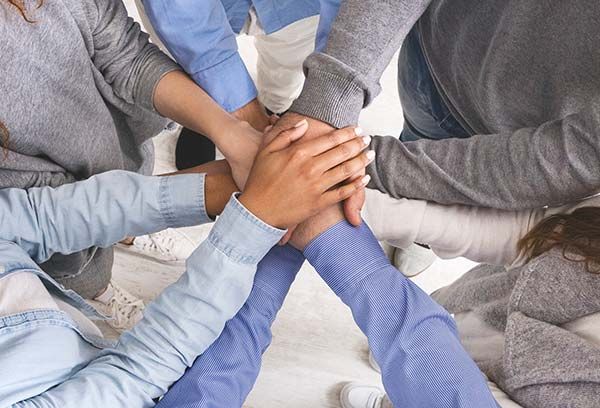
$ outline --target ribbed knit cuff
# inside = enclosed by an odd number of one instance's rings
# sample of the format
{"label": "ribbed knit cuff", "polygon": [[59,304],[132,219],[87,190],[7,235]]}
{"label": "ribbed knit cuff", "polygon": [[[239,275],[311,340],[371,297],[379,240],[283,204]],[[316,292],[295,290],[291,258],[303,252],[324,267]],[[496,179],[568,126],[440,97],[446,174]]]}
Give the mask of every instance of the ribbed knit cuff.
{"label": "ribbed knit cuff", "polygon": [[344,75],[341,70],[339,74],[317,68],[311,68],[310,65],[318,65],[314,62],[307,65],[307,78],[302,93],[289,110],[327,123],[337,128],[357,125],[360,113],[365,103],[365,94],[360,82],[350,74]]}

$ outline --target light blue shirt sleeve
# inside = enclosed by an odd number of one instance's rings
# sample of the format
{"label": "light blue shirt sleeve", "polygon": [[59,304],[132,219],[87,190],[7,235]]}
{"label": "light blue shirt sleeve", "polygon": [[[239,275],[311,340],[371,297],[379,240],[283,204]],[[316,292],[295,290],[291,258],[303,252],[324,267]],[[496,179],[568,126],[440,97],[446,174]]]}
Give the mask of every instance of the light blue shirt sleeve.
{"label": "light blue shirt sleeve", "polygon": [[331,28],[337,16],[339,9],[342,0],[320,0],[321,7],[319,24],[317,34],[315,52],[321,52],[325,49]]}
{"label": "light blue shirt sleeve", "polygon": [[235,34],[232,29],[221,0],[143,0],[143,5],[155,31],[175,59],[192,78],[203,89],[228,112],[236,111],[257,97],[257,90],[239,54]]}
{"label": "light blue shirt sleeve", "polygon": [[223,332],[204,354],[200,356],[182,378],[175,384],[158,404],[156,408],[237,407],[241,407],[252,389],[260,371],[263,354],[271,342],[272,336],[271,327],[298,272],[304,261],[304,256],[298,251],[289,246],[283,247],[277,246],[262,260],[258,267],[253,288],[246,303],[233,319],[227,323]]}
{"label": "light blue shirt sleeve", "polygon": [[212,222],[205,210],[204,192],[205,176],[201,174],[191,174],[163,177],[144,176],[126,171],[113,171],[94,176],[87,180],[54,188],[48,187],[32,188],[27,190],[12,188],[0,190],[0,240],[12,241],[25,250],[32,259],[39,263],[46,261],[55,253],[70,254],[93,246],[108,247],[128,236],[137,236],[155,232],[168,228],[174,228]]}
{"label": "light blue shirt sleeve", "polygon": [[14,405],[20,407],[78,408],[83,407],[154,407],[155,399],[163,395],[174,382],[181,377],[197,356],[203,353],[221,333],[226,322],[234,316],[246,301],[252,287],[257,264],[286,232],[267,225],[253,215],[233,196],[205,242],[201,244],[188,260],[186,273],[146,308],[143,319],[130,331],[123,333],[116,347],[104,350],[98,357],[66,381],[35,397]]}
{"label": "light blue shirt sleeve", "polygon": [[498,408],[482,373],[461,345],[454,321],[451,316],[413,283],[392,266],[371,231],[365,223],[355,228],[344,221],[329,229],[308,245],[304,252],[307,259],[330,287],[351,310],[355,321],[368,339],[371,350],[382,371],[383,383],[390,399],[396,407],[457,408]]}

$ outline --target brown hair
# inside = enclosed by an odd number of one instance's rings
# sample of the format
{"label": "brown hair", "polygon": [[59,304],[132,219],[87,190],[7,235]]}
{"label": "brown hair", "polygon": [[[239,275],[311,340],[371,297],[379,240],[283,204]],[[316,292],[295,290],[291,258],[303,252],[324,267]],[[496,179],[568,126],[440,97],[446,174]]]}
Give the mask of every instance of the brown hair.
{"label": "brown hair", "polygon": [[[19,12],[22,16],[27,22],[34,23],[35,21],[28,16],[28,11],[26,6],[25,5],[25,0],[8,0],[9,3],[18,9]],[[40,8],[43,4],[45,0],[38,0],[38,2],[36,8]]]}
{"label": "brown hair", "polygon": [[518,250],[529,260],[534,258],[554,248],[561,249],[564,257],[569,260],[585,263],[587,272],[600,273],[600,207],[582,207],[569,214],[560,214],[551,216],[543,220],[518,242]]}

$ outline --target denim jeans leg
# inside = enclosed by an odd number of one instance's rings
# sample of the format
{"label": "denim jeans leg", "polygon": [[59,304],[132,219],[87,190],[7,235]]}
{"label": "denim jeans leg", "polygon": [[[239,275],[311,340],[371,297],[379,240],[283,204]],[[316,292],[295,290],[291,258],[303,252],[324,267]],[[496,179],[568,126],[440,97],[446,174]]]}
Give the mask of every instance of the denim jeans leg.
{"label": "denim jeans leg", "polygon": [[417,25],[411,31],[405,40],[400,53],[398,65],[398,89],[405,119],[405,126],[400,138],[403,142],[418,140],[422,138],[436,140],[451,138],[462,138],[471,137],[468,133],[452,114],[439,92],[433,78],[421,47]]}

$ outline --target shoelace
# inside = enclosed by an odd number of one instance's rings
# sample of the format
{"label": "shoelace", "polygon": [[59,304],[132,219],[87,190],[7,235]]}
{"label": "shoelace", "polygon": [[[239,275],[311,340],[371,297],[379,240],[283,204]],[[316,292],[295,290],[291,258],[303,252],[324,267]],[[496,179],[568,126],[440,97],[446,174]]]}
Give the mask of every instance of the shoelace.
{"label": "shoelace", "polygon": [[142,244],[138,244],[140,249],[153,251],[158,252],[165,255],[173,256],[172,249],[176,243],[175,239],[167,234],[162,233],[153,234],[148,236],[147,239],[142,242]]}
{"label": "shoelace", "polygon": [[130,319],[133,315],[144,308],[144,305],[142,301],[134,298],[130,295],[122,290],[121,288],[113,286],[113,296],[109,303],[109,307],[116,312],[115,314],[119,323],[123,320],[119,318]]}

